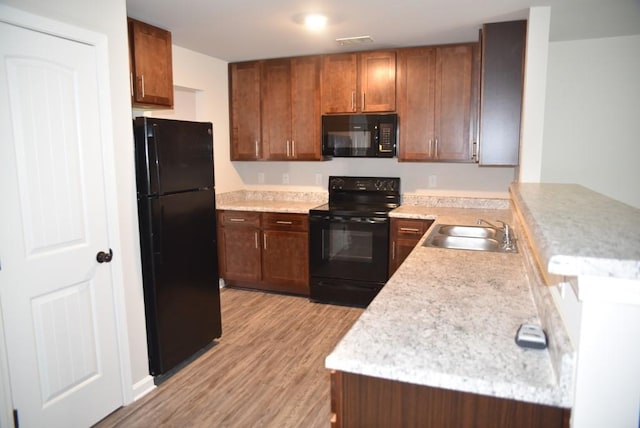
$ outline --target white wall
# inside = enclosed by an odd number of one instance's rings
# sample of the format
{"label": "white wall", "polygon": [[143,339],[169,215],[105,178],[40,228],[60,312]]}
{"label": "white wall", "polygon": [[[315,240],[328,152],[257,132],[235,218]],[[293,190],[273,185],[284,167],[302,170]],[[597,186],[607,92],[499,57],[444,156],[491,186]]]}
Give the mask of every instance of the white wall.
{"label": "white wall", "polygon": [[111,0],[107,2],[89,2],[82,0],[47,1],[37,0],[2,0],[5,4],[19,9],[106,35],[108,39],[109,57],[109,67],[112,126],[114,139],[119,218],[121,238],[120,246],[123,271],[128,329],[133,396],[137,395],[134,385],[142,383],[141,388],[146,389],[145,381],[148,377],[148,370],[144,308],[139,249],[132,128],[129,87],[128,48],[125,0]]}
{"label": "white wall", "polygon": [[[380,176],[401,177],[401,193],[409,192],[432,193],[440,192],[451,193],[461,192],[470,194],[483,193],[498,193],[506,195],[509,185],[514,179],[514,168],[495,168],[480,167],[474,164],[413,163],[399,162],[395,159],[336,158],[328,161],[318,162],[233,162],[246,186],[260,185],[258,173],[264,173],[264,187],[274,187],[291,188],[301,186],[310,186],[323,191],[327,190],[327,176],[332,175]],[[284,173],[288,174],[291,186],[282,185],[282,177]],[[435,177],[435,185],[430,187],[429,176]],[[316,183],[317,174],[321,175],[321,184]]]}
{"label": "white wall", "polygon": [[520,182],[540,182],[545,106],[548,52],[551,8],[547,6],[530,8],[527,26],[527,35],[523,97],[520,154],[520,164],[518,174]]}
{"label": "white wall", "polygon": [[636,207],[640,207],[640,94],[640,35],[631,36],[556,42],[550,42],[546,107],[544,123],[544,141],[541,178],[543,182],[571,182],[579,184]]}

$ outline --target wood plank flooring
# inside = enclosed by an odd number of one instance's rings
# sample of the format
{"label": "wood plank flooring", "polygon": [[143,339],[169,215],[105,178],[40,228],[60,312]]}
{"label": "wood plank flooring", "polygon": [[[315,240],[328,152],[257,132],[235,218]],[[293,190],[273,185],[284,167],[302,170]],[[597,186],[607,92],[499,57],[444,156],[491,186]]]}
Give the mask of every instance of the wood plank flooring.
{"label": "wood plank flooring", "polygon": [[223,333],[217,344],[143,398],[113,413],[95,426],[99,428],[125,427],[328,427],[330,415],[330,386],[329,373],[324,367],[324,359],[360,315],[363,309],[311,303],[305,298],[228,288],[221,289],[222,321]]}

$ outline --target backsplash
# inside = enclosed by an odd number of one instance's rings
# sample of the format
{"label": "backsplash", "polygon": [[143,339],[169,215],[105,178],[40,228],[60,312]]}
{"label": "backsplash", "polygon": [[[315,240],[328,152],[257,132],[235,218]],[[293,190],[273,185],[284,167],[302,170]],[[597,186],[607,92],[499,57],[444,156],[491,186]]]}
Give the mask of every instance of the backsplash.
{"label": "backsplash", "polygon": [[510,209],[510,200],[507,198],[490,198],[474,197],[430,195],[422,194],[404,193],[402,196],[402,205],[414,205],[432,207],[461,208],[496,209]]}
{"label": "backsplash", "polygon": [[327,202],[328,198],[328,192],[281,191],[259,190],[239,190],[215,195],[217,204],[248,200],[259,201],[280,201],[303,202],[318,202],[319,205]]}

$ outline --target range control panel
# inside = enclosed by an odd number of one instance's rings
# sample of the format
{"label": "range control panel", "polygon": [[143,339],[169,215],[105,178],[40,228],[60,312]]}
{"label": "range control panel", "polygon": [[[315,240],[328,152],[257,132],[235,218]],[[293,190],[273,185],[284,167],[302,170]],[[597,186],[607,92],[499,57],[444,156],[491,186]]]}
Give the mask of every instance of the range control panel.
{"label": "range control panel", "polygon": [[378,177],[339,177],[331,176],[329,179],[329,192],[336,191],[357,191],[380,192],[399,192],[400,184],[400,178]]}

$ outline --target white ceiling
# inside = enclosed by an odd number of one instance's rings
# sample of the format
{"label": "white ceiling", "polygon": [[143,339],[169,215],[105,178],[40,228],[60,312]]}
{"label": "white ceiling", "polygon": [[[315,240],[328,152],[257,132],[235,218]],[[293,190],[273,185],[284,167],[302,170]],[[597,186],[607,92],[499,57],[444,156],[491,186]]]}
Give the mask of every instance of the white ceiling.
{"label": "white ceiling", "polygon": [[[640,34],[640,0],[378,0],[127,0],[127,15],[137,19],[170,30],[175,45],[231,62],[245,60],[340,52],[460,42],[478,40],[478,30],[484,23],[527,18],[529,6],[552,6],[550,40],[564,40]],[[323,33],[310,33],[298,22],[301,14],[318,11],[329,16],[329,25]],[[339,46],[334,39],[370,35],[375,42],[359,45]]]}

